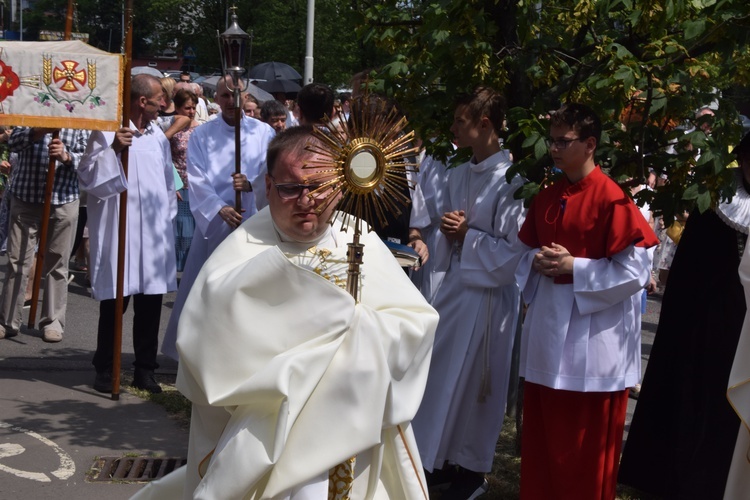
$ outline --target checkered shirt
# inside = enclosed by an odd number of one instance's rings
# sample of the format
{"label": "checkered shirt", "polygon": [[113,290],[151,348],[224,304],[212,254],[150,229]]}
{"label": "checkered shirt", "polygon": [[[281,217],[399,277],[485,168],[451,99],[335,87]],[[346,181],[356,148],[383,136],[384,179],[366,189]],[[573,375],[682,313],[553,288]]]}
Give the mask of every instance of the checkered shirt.
{"label": "checkered shirt", "polygon": [[[34,129],[26,127],[17,127],[13,131],[8,141],[8,145],[11,152],[17,152],[19,156],[18,164],[12,173],[12,180],[10,191],[14,196],[27,203],[44,203],[44,196],[49,160],[48,148],[52,138],[52,134],[47,134],[40,140],[32,143],[32,138]],[[61,129],[60,137],[72,159],[69,166],[57,161],[51,202],[54,205],[66,204],[79,199],[79,190],[76,170],[80,160],[86,148],[89,136],[89,131],[68,129]]]}

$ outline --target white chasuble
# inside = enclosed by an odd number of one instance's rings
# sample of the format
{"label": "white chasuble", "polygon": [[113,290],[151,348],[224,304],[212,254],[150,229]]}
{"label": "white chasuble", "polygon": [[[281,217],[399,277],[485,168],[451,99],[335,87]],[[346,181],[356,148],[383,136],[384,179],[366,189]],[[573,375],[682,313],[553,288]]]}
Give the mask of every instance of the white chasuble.
{"label": "white chasuble", "polygon": [[[201,271],[188,298],[178,329],[177,347],[181,358],[177,386],[194,403],[188,463],[179,477],[164,482],[181,482],[184,498],[301,498],[326,476],[330,468],[356,455],[353,498],[426,499],[426,487],[410,424],[424,392],[437,314],[424,300],[375,233],[362,236],[365,244],[359,304],[340,285],[345,279],[348,234],[338,232],[338,221],[327,237],[315,246],[283,242],[273,226],[269,210],[265,208],[230,235],[214,252]],[[173,498],[153,484],[140,498]]]}

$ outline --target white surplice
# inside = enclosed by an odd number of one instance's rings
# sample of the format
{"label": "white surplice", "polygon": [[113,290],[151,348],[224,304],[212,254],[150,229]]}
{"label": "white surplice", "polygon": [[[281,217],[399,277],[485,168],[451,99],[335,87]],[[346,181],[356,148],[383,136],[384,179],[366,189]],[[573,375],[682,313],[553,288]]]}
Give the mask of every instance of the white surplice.
{"label": "white surplice", "polygon": [[555,284],[552,278],[545,277],[532,270],[532,261],[539,248],[533,249],[521,244],[526,250],[519,264],[516,276],[525,301],[529,306],[524,323],[522,336],[520,373],[527,381],[555,389],[583,392],[609,392],[620,391],[639,383],[641,378],[640,333],[642,290],[649,280],[651,264],[651,251],[647,249],[631,245],[608,259],[574,258],[573,284]]}
{"label": "white surplice", "polygon": [[451,245],[443,235],[439,235],[434,255],[436,271],[446,272],[433,304],[440,316],[425,397],[413,424],[423,463],[427,469],[440,468],[446,460],[476,472],[490,471],[494,455],[495,444],[501,430],[507,395],[512,346],[519,312],[519,293],[514,277],[518,255],[515,251],[517,236],[525,214],[522,200],[514,199],[513,194],[524,182],[518,176],[508,185],[505,175],[511,165],[508,152],[503,150],[476,164],[470,162],[450,171],[445,210],[464,210],[469,228],[462,247]]}
{"label": "white surplice", "polygon": [[139,492],[138,498],[180,498],[216,499],[221,498],[304,498],[326,486],[328,469],[356,455],[353,498],[426,499],[427,490],[410,424],[424,392],[437,315],[406,277],[394,258],[374,233],[363,235],[364,257],[359,304],[340,286],[346,279],[346,251],[353,232],[340,233],[338,221],[317,245],[285,242],[274,228],[268,208],[263,210],[230,235],[209,258],[195,282],[180,320],[177,346],[180,354],[177,387],[194,403],[187,466]]}
{"label": "white surplice", "polygon": [[420,163],[418,182],[422,197],[422,204],[414,204],[413,211],[424,212],[424,217],[429,221],[421,225],[410,224],[411,226],[420,228],[423,240],[429,250],[431,257],[419,270],[412,272],[412,280],[429,302],[433,303],[435,295],[446,272],[435,270],[435,251],[437,243],[441,218],[446,210],[444,206],[444,199],[448,184],[448,170],[446,165],[430,156],[426,156]]}
{"label": "white surplice", "polygon": [[[746,315],[729,379],[727,395],[730,403],[738,415],[741,421],[733,457],[727,480],[724,495],[724,500],[736,500],[748,498],[750,494],[750,313]],[[746,245],[739,269],[740,279],[744,289],[746,301],[750,307],[750,245]]]}
{"label": "white surplice", "polygon": [[[235,171],[235,129],[221,118],[203,124],[194,130],[188,143],[187,164],[190,208],[196,222],[196,226],[175,302],[161,348],[162,353],[174,359],[179,359],[175,346],[178,321],[188,294],[203,264],[215,249],[231,232],[231,227],[217,214],[226,205],[235,206],[235,196],[232,175]],[[265,194],[265,163],[267,146],[275,134],[274,130],[264,122],[245,116],[241,121],[241,169],[253,187],[253,192],[242,192],[243,221],[257,213],[257,209],[267,204]]]}
{"label": "white surplice", "polygon": [[170,145],[160,128],[152,121],[142,135],[131,121],[130,128],[135,131],[132,144],[129,148],[128,177],[125,177],[119,157],[111,147],[115,133],[95,131],[91,133],[86,152],[77,169],[80,187],[88,193],[88,223],[90,239],[91,278],[93,295],[96,300],[115,299],[119,216],[119,194],[127,189],[127,221],[124,284],[124,295],[145,294],[162,294],[176,289],[176,262],[172,221],[177,212],[177,205]]}

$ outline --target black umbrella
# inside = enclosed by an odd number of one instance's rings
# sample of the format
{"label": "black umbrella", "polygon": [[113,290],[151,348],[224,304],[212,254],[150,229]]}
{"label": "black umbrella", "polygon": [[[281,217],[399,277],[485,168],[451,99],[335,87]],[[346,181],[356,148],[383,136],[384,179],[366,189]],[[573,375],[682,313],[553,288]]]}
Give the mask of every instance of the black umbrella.
{"label": "black umbrella", "polygon": [[269,81],[276,80],[301,80],[302,76],[293,68],[287,64],[279,62],[274,62],[273,61],[259,64],[250,69],[248,73],[248,78],[252,80],[265,80]]}
{"label": "black umbrella", "polygon": [[299,84],[291,80],[285,79],[272,79],[274,80],[262,81],[257,81],[256,85],[267,92],[274,94],[283,92],[284,93],[297,93],[302,88]]}

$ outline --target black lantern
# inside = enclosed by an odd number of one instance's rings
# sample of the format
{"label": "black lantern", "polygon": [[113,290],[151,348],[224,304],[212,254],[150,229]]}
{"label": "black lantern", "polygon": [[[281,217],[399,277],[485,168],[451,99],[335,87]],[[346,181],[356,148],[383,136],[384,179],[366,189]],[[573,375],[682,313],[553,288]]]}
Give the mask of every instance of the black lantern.
{"label": "black lantern", "polygon": [[223,72],[231,76],[235,86],[237,86],[239,79],[245,71],[244,65],[246,58],[247,47],[250,35],[244,31],[239,27],[236,12],[236,6],[232,6],[231,23],[228,29],[219,36],[221,59]]}

